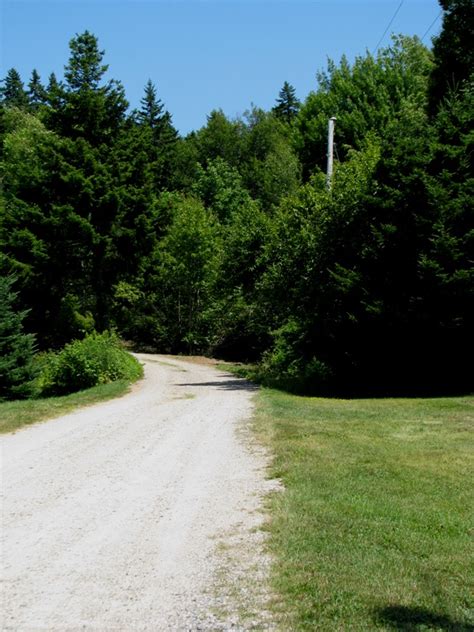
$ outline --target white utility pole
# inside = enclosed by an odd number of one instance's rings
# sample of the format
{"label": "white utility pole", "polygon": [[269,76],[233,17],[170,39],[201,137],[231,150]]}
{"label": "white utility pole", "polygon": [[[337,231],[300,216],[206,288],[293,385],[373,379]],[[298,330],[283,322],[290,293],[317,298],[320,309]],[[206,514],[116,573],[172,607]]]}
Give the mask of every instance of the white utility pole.
{"label": "white utility pole", "polygon": [[330,189],[332,182],[333,167],[334,151],[334,133],[336,117],[330,117],[328,125],[328,139],[327,162],[327,188]]}

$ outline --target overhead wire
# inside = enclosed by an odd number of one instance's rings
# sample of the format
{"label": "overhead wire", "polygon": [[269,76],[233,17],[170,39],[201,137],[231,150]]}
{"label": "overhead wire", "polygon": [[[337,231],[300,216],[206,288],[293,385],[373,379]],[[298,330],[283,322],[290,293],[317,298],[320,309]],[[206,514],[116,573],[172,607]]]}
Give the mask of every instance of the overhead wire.
{"label": "overhead wire", "polygon": [[443,11],[441,10],[425,32],[421,39],[421,43],[428,34],[434,25],[440,17],[442,15]]}
{"label": "overhead wire", "polygon": [[401,0],[401,1],[385,30],[379,40],[375,48],[374,49],[372,54],[374,55],[378,49],[379,45],[380,45],[392,24],[401,8],[404,3],[405,0]]}

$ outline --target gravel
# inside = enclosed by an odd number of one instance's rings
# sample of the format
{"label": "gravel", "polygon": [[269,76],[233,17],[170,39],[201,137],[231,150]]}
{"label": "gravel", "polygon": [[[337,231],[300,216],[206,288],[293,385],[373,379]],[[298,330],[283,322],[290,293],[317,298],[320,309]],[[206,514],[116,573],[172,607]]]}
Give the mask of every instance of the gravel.
{"label": "gravel", "polygon": [[265,551],[263,497],[278,486],[265,478],[269,458],[252,437],[249,425],[254,387],[211,366],[154,355],[137,354],[145,366],[145,379],[127,396],[24,429],[2,439],[3,630],[96,631],[226,630],[275,629],[267,607],[270,596],[267,586],[270,561]]}

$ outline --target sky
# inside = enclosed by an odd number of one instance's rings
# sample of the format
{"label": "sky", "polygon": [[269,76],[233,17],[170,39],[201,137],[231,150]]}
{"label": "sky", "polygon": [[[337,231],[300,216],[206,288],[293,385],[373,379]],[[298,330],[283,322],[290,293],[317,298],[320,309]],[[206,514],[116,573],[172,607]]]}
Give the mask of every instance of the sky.
{"label": "sky", "polygon": [[440,8],[437,0],[0,0],[0,72],[2,79],[9,68],[16,67],[26,84],[33,68],[37,69],[44,81],[53,70],[60,79],[69,55],[69,40],[86,29],[98,37],[100,48],[105,50],[105,63],[109,64],[108,77],[122,81],[132,108],[139,106],[145,84],[149,78],[155,83],[158,95],[172,115],[175,126],[183,135],[206,124],[206,116],[214,109],[221,109],[231,118],[243,115],[252,105],[268,109],[273,106],[284,81],[291,82],[301,100],[317,87],[316,72],[325,68],[328,57],[338,62],[344,53],[351,61],[368,50],[373,53],[393,17],[393,22],[379,46],[389,45],[391,32],[422,36],[431,28],[423,41],[428,45],[441,28]]}

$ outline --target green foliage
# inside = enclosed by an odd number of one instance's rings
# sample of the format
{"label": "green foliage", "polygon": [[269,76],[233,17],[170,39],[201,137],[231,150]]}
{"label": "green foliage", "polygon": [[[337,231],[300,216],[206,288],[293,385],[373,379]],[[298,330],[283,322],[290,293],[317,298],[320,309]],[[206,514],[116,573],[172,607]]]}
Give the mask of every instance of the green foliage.
{"label": "green foliage", "polygon": [[30,106],[33,110],[37,110],[40,106],[46,104],[47,94],[46,90],[41,83],[40,75],[38,73],[36,69],[33,69],[32,74],[30,80],[28,84],[28,97]]}
{"label": "green foliage", "polygon": [[285,81],[282,88],[279,93],[276,106],[273,109],[274,114],[289,124],[292,123],[299,110],[300,104],[299,100],[297,99],[294,87],[286,81]]}
{"label": "green foliage", "polygon": [[197,177],[194,184],[193,191],[202,201],[205,206],[213,212],[220,221],[224,223],[228,221],[231,216],[244,206],[251,204],[251,199],[249,194],[243,185],[241,177],[237,169],[232,167],[225,162],[222,158],[219,157],[213,160],[209,160],[205,169],[198,165],[197,172]]}
{"label": "green foliage", "polygon": [[93,146],[98,146],[102,143],[110,143],[123,124],[128,104],[125,98],[123,86],[115,80],[111,80],[101,86],[101,79],[109,67],[102,63],[104,52],[99,50],[97,37],[86,31],[70,40],[70,57],[65,69],[65,86],[60,85],[56,82],[48,89],[55,106],[48,113],[49,124],[62,135],[73,139],[82,138]]}
{"label": "green foliage", "polygon": [[443,100],[452,93],[462,89],[465,82],[473,81],[474,53],[472,42],[472,35],[474,31],[474,6],[471,0],[439,0],[444,12],[441,33],[435,38],[433,47],[434,59],[434,67],[430,76],[429,93],[429,105],[431,114],[435,114]]}
{"label": "green foliage", "polygon": [[[363,300],[366,294],[362,278],[355,267],[357,259],[364,250],[364,241],[372,239],[365,201],[372,189],[374,172],[379,160],[380,148],[376,142],[371,142],[362,152],[352,152],[350,159],[336,170],[332,190],[328,192],[323,182],[316,178],[300,192],[296,198],[288,200],[275,217],[275,228],[267,245],[264,257],[267,264],[259,286],[261,309],[272,314],[275,342],[263,365],[271,378],[293,383],[292,389],[325,390],[329,378],[345,381],[344,372],[350,368],[356,357],[347,345],[364,310]],[[299,372],[302,381],[298,387]]]}
{"label": "green foliage", "polygon": [[267,385],[284,389],[291,392],[314,393],[320,394],[327,389],[331,372],[327,365],[314,357],[305,358],[305,347],[306,343],[305,336],[305,330],[297,320],[291,319],[273,333],[274,342],[272,348],[264,354],[258,375],[258,379]]}
{"label": "green foliage", "polygon": [[15,311],[15,301],[17,294],[13,289],[14,277],[8,277],[0,277],[0,399],[8,399],[24,397],[31,393],[31,381],[34,376],[33,358],[35,347],[34,336],[23,331],[23,322],[27,314],[26,311]]}
{"label": "green foliage", "polygon": [[325,169],[328,119],[333,116],[337,117],[336,130],[337,153],[340,159],[345,159],[349,148],[359,149],[363,147],[366,135],[370,132],[383,136],[387,126],[398,117],[400,111],[407,102],[418,108],[425,108],[427,83],[432,66],[431,54],[416,37],[398,37],[393,39],[393,45],[379,51],[377,58],[369,54],[357,57],[352,67],[344,56],[338,66],[330,59],[327,72],[318,73],[318,90],[309,94],[298,117],[299,137],[298,145],[306,176],[310,175],[316,167]]}
{"label": "green foliage", "polygon": [[3,85],[0,89],[1,103],[6,106],[10,107],[27,108],[28,104],[28,97],[25,91],[23,83],[19,74],[15,68],[11,68],[8,72],[6,76],[2,81]]}
{"label": "green foliage", "polygon": [[108,69],[108,65],[103,65],[102,62],[104,55],[104,51],[99,51],[97,38],[86,30],[85,32],[70,40],[70,49],[71,53],[69,61],[65,68],[65,78],[69,87],[72,91],[91,90],[97,89],[100,81],[103,75]]}
{"label": "green foliage", "polygon": [[41,372],[38,381],[39,389],[42,395],[61,395],[89,388],[98,385],[120,380],[134,381],[142,375],[142,369],[137,360],[123,349],[118,338],[113,334],[106,332],[101,334],[93,333],[88,335],[82,340],[77,340],[68,344],[59,352],[46,354],[40,361]]}
{"label": "green foliage", "polygon": [[193,199],[183,198],[176,207],[172,221],[155,254],[154,269],[152,273],[151,282],[156,299],[155,307],[157,320],[162,328],[160,345],[170,350],[191,352],[205,349],[209,342],[210,324],[205,317],[213,298],[214,288],[218,278],[221,256],[222,244],[217,226],[203,206]]}
{"label": "green foliage", "polygon": [[[462,0],[443,0],[444,27],[432,54],[417,38],[399,36],[375,57],[367,53],[349,64],[345,58],[318,74],[318,88],[299,105],[292,87],[286,81],[271,112],[254,107],[234,121],[214,109],[203,128],[180,139],[152,81],[148,81],[139,110],[129,114],[122,84],[103,78],[107,67],[96,37],[87,31],[72,38],[64,83],[51,74],[46,90],[34,70],[27,91],[13,68],[3,82],[0,121],[2,191],[0,197],[0,272],[18,277],[16,309],[27,313],[24,330],[36,333],[40,349],[58,348],[93,331],[116,327],[126,339],[164,351],[213,353],[237,360],[261,361],[259,375],[294,390],[350,392],[469,388],[469,377],[460,366],[468,360],[469,332],[474,325],[472,199],[472,124],[474,109],[468,40],[473,9]],[[324,174],[328,117],[336,116],[336,163],[332,189],[327,191]]]}

